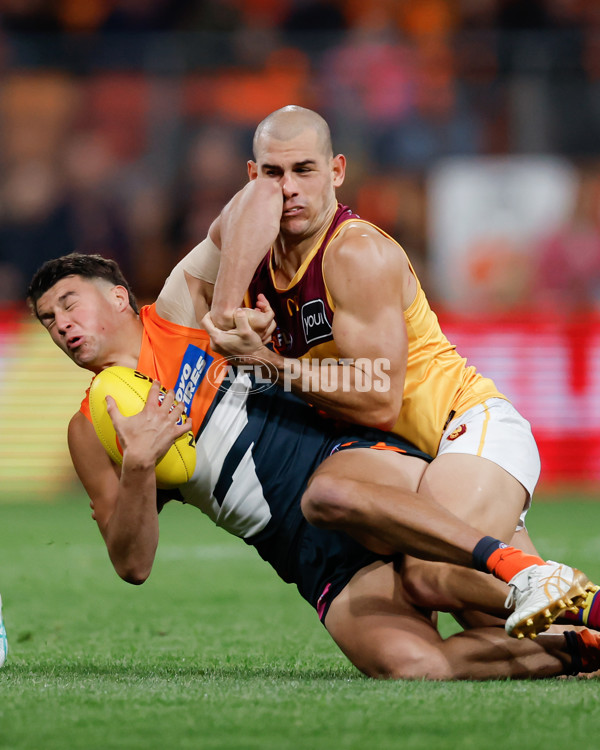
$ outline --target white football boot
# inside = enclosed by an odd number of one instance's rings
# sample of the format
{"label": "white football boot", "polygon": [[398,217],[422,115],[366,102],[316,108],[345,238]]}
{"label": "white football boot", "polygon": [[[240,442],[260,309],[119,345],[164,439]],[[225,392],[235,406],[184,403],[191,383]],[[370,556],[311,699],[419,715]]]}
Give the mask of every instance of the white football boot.
{"label": "white football boot", "polygon": [[3,621],[2,616],[2,600],[0,595],[0,668],[4,665],[8,651],[8,646],[6,632]]}
{"label": "white football boot", "polygon": [[505,629],[508,634],[519,639],[524,637],[535,638],[537,634],[548,629],[551,624],[567,610],[576,611],[584,601],[588,592],[596,587],[580,570],[548,560],[545,565],[533,565],[521,571],[509,581],[510,592],[504,606],[510,608],[514,603],[514,611],[507,619]]}

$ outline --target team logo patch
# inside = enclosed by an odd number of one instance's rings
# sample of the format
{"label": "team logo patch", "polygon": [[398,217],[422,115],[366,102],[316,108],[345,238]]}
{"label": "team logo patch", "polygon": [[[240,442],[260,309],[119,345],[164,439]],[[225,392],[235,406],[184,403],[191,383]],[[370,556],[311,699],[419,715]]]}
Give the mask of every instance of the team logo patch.
{"label": "team logo patch", "polygon": [[293,342],[293,338],[290,333],[278,327],[272,335],[272,343],[275,349],[279,354],[291,350]]}
{"label": "team logo patch", "polygon": [[189,409],[196,392],[206,374],[207,369],[213,361],[213,357],[207,354],[207,352],[196,346],[189,344],[183,356],[175,390],[177,401],[184,404],[186,413],[189,414]]}
{"label": "team logo patch", "polygon": [[291,297],[286,300],[286,305],[289,316],[292,316],[299,311],[299,305],[296,297]]}
{"label": "team logo patch", "polygon": [[463,424],[458,427],[451,433],[447,436],[447,440],[453,441],[465,433],[466,433],[467,429],[466,425]]}
{"label": "team logo patch", "polygon": [[332,333],[332,328],[327,318],[324,301],[321,299],[314,299],[304,304],[301,309],[302,322],[306,343],[310,344],[318,340],[331,337]]}

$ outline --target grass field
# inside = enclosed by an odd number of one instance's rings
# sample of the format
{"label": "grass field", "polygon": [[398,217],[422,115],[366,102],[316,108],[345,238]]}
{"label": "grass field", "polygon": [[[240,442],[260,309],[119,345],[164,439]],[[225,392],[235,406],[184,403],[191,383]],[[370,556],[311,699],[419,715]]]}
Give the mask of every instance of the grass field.
{"label": "grass field", "polygon": [[[439,750],[525,747],[529,750],[566,744],[594,747],[600,728],[600,683],[596,680],[469,683],[399,683],[370,681],[359,675],[336,649],[310,608],[241,542],[212,527],[197,510],[173,504],[162,513],[160,549],[152,576],[143,587],[128,586],[114,574],[84,498],[76,496],[50,503],[0,501],[0,591],[3,595],[10,650],[8,663],[0,673],[0,748],[60,749],[219,748],[234,750],[328,748]],[[574,500],[570,502],[537,503],[530,516],[530,528],[543,554],[575,563],[600,580],[600,504]],[[444,618],[441,626],[450,633],[451,622]]]}

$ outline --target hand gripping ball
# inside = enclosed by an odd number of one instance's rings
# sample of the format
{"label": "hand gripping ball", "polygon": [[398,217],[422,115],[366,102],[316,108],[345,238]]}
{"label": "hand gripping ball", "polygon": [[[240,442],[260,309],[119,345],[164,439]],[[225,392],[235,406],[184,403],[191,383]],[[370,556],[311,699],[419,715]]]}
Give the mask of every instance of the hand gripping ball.
{"label": "hand gripping ball", "polygon": [[[106,451],[114,462],[121,465],[123,460],[121,447],[113,424],[108,412],[105,398],[107,394],[113,397],[121,413],[126,416],[133,416],[143,409],[153,382],[151,378],[133,369],[120,366],[113,366],[105,369],[95,376],[90,388],[89,401],[93,426]],[[157,487],[164,489],[174,488],[190,480],[195,469],[196,455],[194,435],[191,431],[179,437],[164,456],[157,461],[156,468]],[[167,391],[161,387],[162,398]]]}

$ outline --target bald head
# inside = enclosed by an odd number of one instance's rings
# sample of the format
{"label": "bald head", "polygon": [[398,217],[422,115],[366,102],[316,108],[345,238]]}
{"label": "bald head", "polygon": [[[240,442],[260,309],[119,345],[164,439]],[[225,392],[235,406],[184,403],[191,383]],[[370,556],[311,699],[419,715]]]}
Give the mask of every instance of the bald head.
{"label": "bald head", "polygon": [[333,156],[330,130],[326,121],[317,113],[309,109],[294,105],[289,105],[271,113],[257,127],[253,141],[253,148],[254,158],[258,160],[261,151],[268,140],[273,139],[280,141],[289,141],[307,130],[312,130],[316,133],[319,146],[324,156],[329,159]]}

